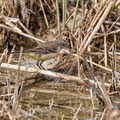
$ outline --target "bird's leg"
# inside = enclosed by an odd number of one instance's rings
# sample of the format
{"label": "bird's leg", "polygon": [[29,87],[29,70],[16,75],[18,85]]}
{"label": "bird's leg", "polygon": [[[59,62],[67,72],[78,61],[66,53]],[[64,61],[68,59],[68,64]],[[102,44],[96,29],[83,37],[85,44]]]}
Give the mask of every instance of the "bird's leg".
{"label": "bird's leg", "polygon": [[39,64],[42,69],[45,70],[45,69],[42,65],[43,61],[42,60]]}
{"label": "bird's leg", "polygon": [[37,61],[36,65],[41,69],[39,65],[39,61]]}
{"label": "bird's leg", "polygon": [[45,70],[45,69],[42,65],[43,61],[37,61],[37,66],[41,69]]}

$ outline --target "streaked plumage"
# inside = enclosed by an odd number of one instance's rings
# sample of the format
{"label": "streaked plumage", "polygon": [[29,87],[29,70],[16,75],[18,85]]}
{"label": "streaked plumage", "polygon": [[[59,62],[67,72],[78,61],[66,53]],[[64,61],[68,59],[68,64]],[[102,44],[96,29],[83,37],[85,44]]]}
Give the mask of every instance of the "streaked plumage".
{"label": "streaked plumage", "polygon": [[38,46],[34,48],[27,51],[26,50],[27,55],[33,59],[40,61],[43,61],[54,58],[59,52],[62,48],[64,48],[69,47],[69,43],[67,41],[63,40],[56,40],[54,41],[50,41],[42,43]]}
{"label": "streaked plumage", "polygon": [[65,48],[69,48],[69,42],[65,40],[62,39],[58,40],[60,39],[53,41],[49,41],[42,43],[38,46],[25,52],[26,55],[33,59],[37,60],[38,62],[37,64],[38,66],[43,68],[42,65],[43,62],[50,59],[55,58],[57,56],[61,49]]}

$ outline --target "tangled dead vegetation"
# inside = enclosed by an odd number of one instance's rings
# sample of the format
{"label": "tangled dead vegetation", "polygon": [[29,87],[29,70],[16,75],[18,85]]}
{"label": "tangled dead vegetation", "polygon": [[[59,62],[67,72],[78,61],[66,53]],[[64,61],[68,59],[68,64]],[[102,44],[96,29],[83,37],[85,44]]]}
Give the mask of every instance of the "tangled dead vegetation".
{"label": "tangled dead vegetation", "polygon": [[[92,112],[89,116],[93,119],[97,119],[96,116],[101,119],[114,120],[119,120],[120,118],[119,105],[114,99],[118,100],[120,87],[120,61],[120,42],[119,38],[120,26],[120,19],[119,15],[120,11],[120,0],[100,0],[96,1],[92,0],[81,1],[77,0],[68,0],[66,4],[67,4],[67,11],[64,12],[65,8],[64,0],[59,2],[57,7],[57,0],[6,0],[0,3],[0,8],[1,12],[0,17],[0,49],[1,55],[0,62],[1,68],[0,72],[2,76],[0,81],[0,85],[4,90],[0,89],[0,90],[3,95],[0,96],[0,104],[6,113],[6,117],[1,115],[1,119],[7,118],[11,120],[16,120],[27,115],[27,116],[37,119],[42,119],[38,116],[35,116],[33,112],[31,116],[30,116],[28,111],[27,113],[24,108],[20,108],[19,102],[22,95],[26,94],[29,90],[36,92],[51,94],[68,94],[72,96],[76,96],[81,99],[91,100],[92,105],[88,106],[92,108]],[[42,55],[46,57],[43,59],[44,65],[48,65],[45,69],[39,69],[36,65],[34,60],[32,65],[32,67],[24,62],[22,58],[26,50],[32,49],[43,44],[44,44],[42,47],[43,53],[37,55],[38,58],[43,58]],[[64,101],[62,103],[58,104],[54,102],[53,97],[52,100],[45,104],[43,101],[39,103],[48,107],[48,111],[45,110],[47,114],[54,111],[57,117],[56,111],[52,108],[58,107],[62,107],[59,105],[64,104]],[[56,63],[52,61],[53,64],[50,68],[47,62],[46,54],[52,58],[49,50],[56,51],[54,57],[57,62]],[[58,41],[60,39],[67,42],[67,46],[64,50],[60,45],[56,47],[57,42],[52,45],[53,46],[48,45],[47,41],[53,42],[54,41]],[[101,114],[103,115],[98,115],[95,109],[96,101],[98,101],[105,107]],[[75,120],[80,118],[79,113],[83,103],[77,102],[81,104],[77,107],[76,113],[72,112],[72,119]],[[69,90],[65,89],[67,85],[63,89],[58,85],[65,84],[71,85]],[[32,89],[35,87],[39,88],[42,84],[46,90],[36,89]],[[74,109],[65,106],[61,106],[65,109]],[[30,59],[25,57],[27,63],[30,63]],[[49,49],[44,48],[45,44],[47,45]],[[17,58],[19,64],[15,64]],[[82,91],[84,95],[80,96]],[[64,119],[64,113],[61,118]],[[16,52],[20,49],[20,53]],[[76,86],[81,89],[79,91]],[[65,96],[61,99],[65,100]],[[56,97],[55,101],[59,101]],[[67,117],[71,117],[67,113]],[[23,101],[21,103],[24,101],[24,97],[22,96]],[[33,104],[38,104],[37,101]],[[88,96],[86,98],[86,92]],[[107,115],[104,115],[106,111]],[[67,106],[69,104],[66,102]],[[51,91],[48,90],[51,88]]]}

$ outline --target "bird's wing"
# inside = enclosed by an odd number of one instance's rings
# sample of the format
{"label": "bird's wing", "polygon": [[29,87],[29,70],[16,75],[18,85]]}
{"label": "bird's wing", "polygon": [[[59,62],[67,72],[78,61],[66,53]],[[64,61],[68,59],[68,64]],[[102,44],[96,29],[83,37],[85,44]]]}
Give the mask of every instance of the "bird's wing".
{"label": "bird's wing", "polygon": [[51,41],[45,42],[34,48],[27,51],[28,52],[39,52],[43,54],[45,53],[45,54],[49,53],[47,54],[51,53],[55,53],[58,52],[58,48],[61,49],[66,46],[67,46],[66,42],[63,40],[54,40],[56,41]]}

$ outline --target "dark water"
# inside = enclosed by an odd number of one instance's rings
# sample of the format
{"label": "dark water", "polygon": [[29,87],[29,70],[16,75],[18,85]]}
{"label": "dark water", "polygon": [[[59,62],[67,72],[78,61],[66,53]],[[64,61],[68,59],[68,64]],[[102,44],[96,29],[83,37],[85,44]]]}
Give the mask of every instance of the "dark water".
{"label": "dark water", "polygon": [[[37,117],[42,119],[43,120],[65,120],[70,120],[74,118],[76,113],[77,118],[80,120],[91,118],[92,111],[95,118],[95,115],[101,116],[100,115],[99,111],[97,114],[96,110],[93,110],[93,108],[90,97],[90,93],[87,89],[80,85],[78,85],[75,83],[59,83],[56,85],[53,83],[44,83],[43,85],[39,83],[31,89],[28,89],[30,90],[24,92],[21,98],[20,104],[24,107],[21,107],[26,110],[29,114],[31,111],[31,116],[37,116]],[[36,119],[33,117],[29,117],[29,119]],[[95,107],[98,103],[96,100]],[[82,89],[80,88],[83,87]],[[22,119],[24,118],[23,116]]]}

